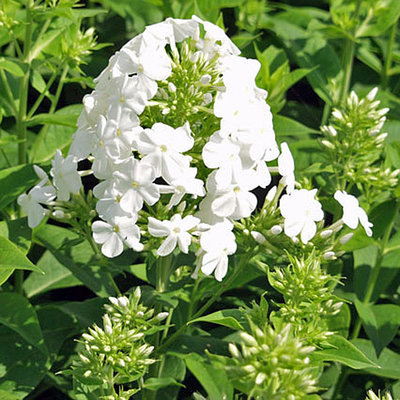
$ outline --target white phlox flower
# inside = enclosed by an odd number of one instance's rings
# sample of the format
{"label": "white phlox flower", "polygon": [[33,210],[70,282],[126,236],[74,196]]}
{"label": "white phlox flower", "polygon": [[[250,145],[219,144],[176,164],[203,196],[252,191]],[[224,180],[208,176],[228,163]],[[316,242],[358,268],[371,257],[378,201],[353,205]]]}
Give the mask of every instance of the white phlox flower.
{"label": "white phlox flower", "polygon": [[40,183],[33,187],[27,194],[23,193],[18,197],[17,201],[28,218],[28,226],[31,228],[38,226],[46,214],[46,209],[40,204],[47,204],[56,198],[56,191],[54,187],[46,184],[49,180],[47,174],[40,167],[34,166],[35,174],[41,179]]}
{"label": "white phlox flower", "polygon": [[138,151],[145,155],[142,160],[154,168],[156,177],[162,177],[169,183],[176,179],[188,169],[190,165],[191,157],[180,154],[189,150],[193,147],[194,141],[190,133],[190,128],[188,122],[183,126],[176,129],[162,123],[155,123],[151,129],[146,129],[140,133],[136,144]]}
{"label": "white phlox flower", "polygon": [[171,61],[166,52],[164,46],[162,46],[153,42],[151,45],[143,46],[139,52],[132,51],[127,47],[123,48],[119,55],[118,66],[123,74],[136,74],[138,81],[138,89],[146,93],[148,100],[156,94],[158,86],[156,81],[159,81],[167,79],[171,73]]}
{"label": "white phlox flower", "polygon": [[199,196],[201,197],[205,195],[204,182],[200,179],[195,178],[197,172],[197,168],[189,168],[184,174],[180,176],[176,179],[172,181],[170,185],[160,185],[159,187],[160,193],[172,193],[172,195],[168,205],[168,209],[170,209],[174,206],[178,205],[181,201],[185,194],[190,194],[194,196]]}
{"label": "white phlox flower", "polygon": [[205,31],[205,35],[204,39],[199,39],[197,46],[200,49],[211,58],[216,52],[223,56],[226,55],[236,55],[240,54],[240,51],[226,35],[223,29],[214,24],[202,20],[196,16],[193,16],[192,19],[203,25]]}
{"label": "white phlox flower", "polygon": [[208,276],[214,272],[215,277],[218,281],[222,281],[226,274],[228,269],[228,256],[234,254],[236,251],[237,247],[234,234],[232,231],[232,224],[226,223],[220,223],[213,226],[208,230],[202,233],[201,234],[200,239],[201,253],[199,261],[201,265],[201,271]]}
{"label": "white phlox flower", "polygon": [[[109,180],[106,188],[100,193],[101,186],[97,188],[96,193],[99,199],[96,205],[96,209],[100,217],[104,220],[110,220],[117,216],[132,216],[136,213],[133,210],[129,213],[121,208],[121,200],[123,193],[117,190],[115,180]],[[106,186],[105,181],[104,181],[98,185]]]}
{"label": "white phlox flower", "polygon": [[187,254],[189,250],[189,246],[191,242],[192,235],[188,232],[195,228],[200,222],[199,218],[189,215],[183,218],[180,214],[176,214],[169,220],[165,220],[161,221],[153,217],[149,217],[148,230],[151,235],[155,237],[167,237],[163,242],[157,251],[158,256],[166,256],[172,253],[178,243],[179,248],[183,253]]}
{"label": "white phlox flower", "polygon": [[303,189],[298,190],[294,189],[290,194],[283,195],[280,201],[280,209],[281,213],[284,218],[284,231],[287,236],[293,238],[300,234],[302,242],[305,244],[314,237],[317,229],[315,222],[321,221],[324,216],[320,202],[314,198],[318,189],[309,190]]}
{"label": "white phlox flower", "polygon": [[108,109],[112,112],[116,112],[115,109],[122,108],[126,108],[139,115],[143,112],[148,98],[147,95],[140,86],[139,77],[124,75],[114,79],[111,85],[111,92],[109,98],[109,105]]}
{"label": "white phlox flower", "polygon": [[215,177],[216,180],[219,184],[224,185],[229,184],[232,180],[234,173],[238,174],[242,169],[242,162],[239,155],[240,151],[240,146],[236,144],[229,138],[222,138],[218,131],[210,137],[210,139],[203,148],[202,153],[202,157],[205,165],[209,168],[218,168]]}
{"label": "white phlox flower", "polygon": [[144,248],[140,241],[140,231],[136,224],[137,217],[116,216],[108,222],[102,221],[95,221],[92,225],[93,238],[97,244],[102,244],[101,251],[107,257],[112,258],[121,254],[124,248],[124,244],[136,251],[140,251]]}
{"label": "white phlox flower", "polygon": [[249,192],[258,186],[258,177],[255,171],[251,170],[243,170],[227,185],[222,186],[217,183],[215,179],[215,173],[211,173],[207,181],[207,187],[209,191],[214,197],[211,206],[212,210],[217,216],[235,219],[245,218],[249,217],[256,207],[257,203],[257,199],[255,195]]}
{"label": "white phlox flower", "polygon": [[143,201],[150,205],[154,204],[159,200],[160,196],[159,190],[156,184],[153,183],[155,176],[154,168],[150,165],[146,164],[143,160],[139,161],[132,156],[119,167],[119,171],[114,171],[114,177],[117,178],[115,182],[115,186],[118,191],[123,194],[120,200],[120,207],[127,212],[138,211],[143,208]]}
{"label": "white phlox flower", "polygon": [[356,229],[359,222],[360,222],[368,236],[372,236],[372,231],[373,223],[369,222],[368,217],[365,211],[359,205],[358,199],[344,191],[339,190],[335,192],[334,197],[343,207],[343,215],[342,219],[344,224],[345,224],[352,229]]}
{"label": "white phlox flower", "polygon": [[281,145],[281,153],[278,158],[278,170],[280,175],[282,176],[283,182],[286,186],[286,192],[289,194],[293,192],[295,184],[295,180],[294,169],[295,169],[294,160],[289,148],[286,142],[282,142]]}
{"label": "white phlox flower", "polygon": [[[107,66],[95,80],[95,89],[83,98],[83,108],[68,156],[64,161],[58,152],[53,163],[52,175],[60,200],[67,200],[81,185],[76,163],[86,158],[92,163],[91,170],[99,182],[92,188],[99,220],[92,224],[93,237],[106,257],[116,257],[127,247],[141,252],[140,234],[146,231],[152,236],[162,238],[157,254],[164,257],[178,249],[187,254],[192,241],[198,257],[197,268],[221,281],[227,272],[229,255],[234,254],[237,248],[232,221],[250,217],[257,205],[257,198],[252,191],[258,187],[266,188],[272,181],[268,163],[278,158],[279,171],[286,181],[288,197],[282,196],[281,207],[286,235],[293,237],[299,234],[305,244],[315,234],[316,222],[324,217],[314,192],[294,191],[294,163],[287,145],[283,143],[281,155],[276,141],[271,110],[266,102],[267,92],[257,87],[256,78],[260,68],[260,61],[239,57],[240,51],[219,27],[195,16],[187,20],[169,18],[162,22],[146,27],[143,33],[132,39],[111,57]],[[20,199],[26,209],[32,225],[39,223],[46,211],[41,204],[54,199],[55,191],[42,176],[42,184]],[[145,227],[142,221],[147,212],[151,215]],[[266,198],[271,201],[276,192],[276,186]]]}
{"label": "white phlox flower", "polygon": [[78,193],[82,185],[81,178],[77,169],[77,162],[73,156],[69,155],[64,159],[60,150],[57,150],[55,157],[52,161],[53,168],[51,169],[50,173],[53,178],[53,183],[57,190],[57,196],[58,200],[63,201],[67,201],[70,199],[70,195]]}

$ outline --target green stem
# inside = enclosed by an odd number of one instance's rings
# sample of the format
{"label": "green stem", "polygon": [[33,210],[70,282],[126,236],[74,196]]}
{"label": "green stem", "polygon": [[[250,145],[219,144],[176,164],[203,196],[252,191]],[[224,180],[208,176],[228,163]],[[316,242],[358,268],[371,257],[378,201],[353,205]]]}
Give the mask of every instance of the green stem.
{"label": "green stem", "polygon": [[[56,91],[55,95],[54,96],[51,100],[51,105],[48,114],[53,114],[55,111],[58,104],[59,99],[65,82],[64,82],[67,75],[69,69],[68,65],[66,65],[63,70],[60,77]],[[45,125],[42,129],[38,138],[42,141],[45,136],[49,128],[49,125]],[[32,155],[32,160],[34,161],[36,157],[36,151],[34,151]],[[38,146],[35,148],[37,149],[40,147]]]}
{"label": "green stem", "polygon": [[[355,47],[355,40],[351,39],[346,39],[345,42],[343,59],[344,73],[343,83],[340,91],[339,100],[339,105],[343,106],[347,96],[349,90],[352,73],[354,59]],[[362,0],[357,0],[355,12],[353,18],[357,20],[361,5]],[[355,36],[356,29],[351,32],[351,36]]]}
{"label": "green stem", "polygon": [[1,69],[0,72],[0,77],[3,83],[7,97],[8,97],[10,104],[10,106],[14,115],[17,115],[17,110],[15,104],[14,99],[10,86],[9,86],[7,78],[3,69]]}
{"label": "green stem", "polygon": [[345,102],[348,92],[350,85],[351,78],[354,58],[355,46],[355,42],[350,39],[346,39],[345,43],[344,52],[343,65],[344,63],[344,76],[339,97],[339,105],[343,106]]}
{"label": "green stem", "polygon": [[[166,291],[168,287],[169,280],[173,267],[173,254],[168,254],[170,255],[164,257],[160,257],[157,259],[156,280],[156,290],[158,293],[162,293]],[[163,356],[160,356],[158,362],[152,365],[149,369],[148,377],[158,377],[160,373],[161,367],[164,361]],[[144,399],[149,400],[155,400],[157,393],[156,389],[152,391],[148,390],[144,390],[142,393]],[[165,338],[166,334],[166,331],[161,338],[161,332],[157,332],[154,336],[154,345],[157,350],[160,344],[161,340]],[[158,302],[155,306],[155,316],[161,311],[161,306]],[[169,321],[171,320],[172,313],[171,310],[167,320]]]}
{"label": "green stem", "polygon": [[28,114],[27,119],[30,119],[34,114],[40,105],[57,76],[57,71],[54,71],[52,75],[47,83],[45,88],[41,93],[31,108]]}
{"label": "green stem", "polygon": [[[18,112],[16,118],[16,123],[18,143],[18,164],[25,164],[27,156],[26,137],[26,123],[25,125],[27,106],[30,71],[29,56],[31,48],[32,32],[32,26],[33,24],[31,14],[31,9],[33,6],[33,0],[27,0],[26,7],[26,20],[25,37],[23,58],[24,56],[24,62],[28,63],[27,69],[20,82],[19,101],[20,99]],[[16,270],[14,278],[15,290],[18,294],[23,294],[23,286],[24,274],[23,270]]]}
{"label": "green stem", "polygon": [[[237,277],[245,264],[252,258],[246,254],[241,258],[241,259],[238,265],[235,270],[225,283],[221,284],[221,286],[207,302],[193,315],[192,320],[199,317],[213,305],[216,300],[227,290]],[[157,353],[161,353],[177,339],[178,339],[180,335],[184,333],[189,323],[185,323],[165,342],[157,349]]]}
{"label": "green stem", "polygon": [[389,80],[390,74],[390,70],[392,61],[393,51],[393,47],[396,35],[398,19],[396,19],[395,23],[392,25],[390,33],[389,40],[387,46],[386,56],[382,72],[382,78],[381,76],[382,86],[383,91],[387,88]]}

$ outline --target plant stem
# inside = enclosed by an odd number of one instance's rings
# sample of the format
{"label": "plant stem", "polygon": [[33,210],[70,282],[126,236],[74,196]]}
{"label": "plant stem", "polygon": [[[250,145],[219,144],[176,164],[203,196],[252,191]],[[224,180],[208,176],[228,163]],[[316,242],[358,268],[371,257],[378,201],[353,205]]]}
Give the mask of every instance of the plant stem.
{"label": "plant stem", "polygon": [[17,109],[16,109],[14,100],[12,92],[10,86],[9,86],[7,78],[3,69],[1,69],[0,72],[0,77],[3,83],[7,97],[8,97],[10,103],[10,107],[12,111],[16,116],[17,114]]}
{"label": "plant stem", "polygon": [[[30,55],[32,35],[32,26],[33,24],[31,14],[31,9],[33,6],[33,0],[27,0],[26,5],[26,20],[25,37],[23,57],[25,62],[28,64],[27,69],[24,75],[21,79],[19,91],[19,108],[16,117],[16,123],[18,143],[18,164],[25,164],[27,160],[26,135],[26,126],[25,122],[26,118],[27,105],[29,85],[30,69]],[[16,270],[14,277],[15,291],[20,294],[23,294],[23,290],[24,270]]]}
{"label": "plant stem", "polygon": [[[250,260],[252,256],[245,254],[241,259],[238,265],[232,275],[227,279],[226,283],[222,284],[218,290],[197,312],[193,315],[192,320],[197,318],[201,316],[204,312],[208,310],[211,306],[230,286],[234,281],[239,274],[245,264]],[[189,320],[188,322],[184,324],[165,342],[158,348],[157,353],[161,352],[173,343],[180,335],[184,333],[188,325]]]}
{"label": "plant stem", "polygon": [[[355,40],[351,39],[346,39],[345,42],[343,59],[344,73],[343,83],[341,87],[339,98],[339,105],[343,106],[349,90],[352,73],[354,59],[355,47]],[[353,18],[357,20],[360,9],[362,0],[357,0],[355,12]],[[354,36],[356,29],[353,29],[350,36]]]}
{"label": "plant stem", "polygon": [[393,47],[396,35],[398,19],[397,18],[395,22],[392,26],[390,32],[389,40],[387,45],[386,56],[384,64],[382,71],[381,82],[382,80],[382,89],[384,90],[387,88],[389,80],[390,74],[390,70],[392,61],[392,57]]}
{"label": "plant stem", "polygon": [[29,119],[33,116],[37,109],[40,105],[47,93],[49,89],[55,80],[57,76],[57,71],[54,71],[52,75],[47,83],[45,88],[41,93],[30,110],[27,117]]}
{"label": "plant stem", "polygon": [[[172,253],[167,256],[163,257],[159,257],[157,260],[156,273],[156,291],[159,293],[163,293],[168,287],[169,278],[173,268],[173,255]],[[164,358],[161,354],[159,361],[151,366],[149,369],[148,377],[158,377],[161,369],[161,365],[164,363]],[[149,391],[151,390],[144,390],[142,393],[144,399],[149,400],[154,400],[157,394],[157,390]],[[154,345],[157,350],[159,346],[161,341],[161,340],[165,338],[166,332],[161,338],[161,332],[157,332],[154,336]],[[155,316],[161,311],[161,305],[157,303],[155,306]],[[171,310],[167,320],[170,321],[172,314]]]}

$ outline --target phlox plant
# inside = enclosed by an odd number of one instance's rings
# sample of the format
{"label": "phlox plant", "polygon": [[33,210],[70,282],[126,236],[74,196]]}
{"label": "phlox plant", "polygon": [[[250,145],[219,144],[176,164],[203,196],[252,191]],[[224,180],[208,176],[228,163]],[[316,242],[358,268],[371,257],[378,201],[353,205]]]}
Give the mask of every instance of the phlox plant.
{"label": "phlox plant", "polygon": [[[8,311],[0,312],[5,337],[17,337],[16,346],[26,353],[35,368],[25,386],[7,363],[5,378],[0,378],[0,394],[12,399],[41,398],[41,384],[58,387],[64,398],[113,400],[144,399],[233,399],[288,400],[345,399],[342,388],[353,371],[395,379],[397,373],[382,372],[381,354],[393,339],[400,322],[392,324],[389,333],[381,329],[379,306],[398,319],[399,307],[392,304],[371,306],[382,267],[387,263],[388,246],[397,246],[397,236],[392,234],[398,219],[398,177],[400,170],[386,162],[383,151],[388,135],[384,130],[389,108],[381,105],[378,88],[348,94],[348,76],[336,95],[337,103],[325,104],[322,126],[309,140],[318,147],[316,162],[311,158],[302,161],[294,142],[277,134],[280,121],[276,114],[284,105],[284,91],[279,92],[270,69],[278,54],[271,46],[264,51],[254,48],[257,59],[240,53],[240,40],[232,41],[224,30],[221,18],[217,24],[207,21],[201,7],[194,7],[192,15],[167,15],[159,22],[150,24],[111,55],[106,66],[92,81],[84,76],[79,64],[96,47],[93,29],[79,31],[77,43],[60,40],[57,49],[71,55],[60,81],[72,70],[70,79],[93,89],[83,97],[70,143],[53,150],[54,157],[30,162],[28,182],[10,200],[36,245],[46,249],[33,264],[21,250],[21,240],[13,243],[12,217],[0,239],[0,256],[5,269],[4,283],[15,268],[34,270],[24,282],[21,272],[15,273],[14,289],[8,281],[0,295]],[[75,31],[78,16],[95,18],[96,11],[75,8],[76,2],[28,2],[25,8],[28,26],[40,20],[36,11],[53,13],[57,25],[66,14],[76,24],[65,29]],[[54,290],[83,284],[96,296],[79,303],[70,298],[31,305],[22,293],[41,293],[40,284]],[[237,26],[254,36],[258,28],[248,29],[268,10],[255,0],[240,9]],[[354,285],[359,284],[360,270],[370,257],[376,260],[363,294],[348,289],[347,275],[351,259],[357,268]],[[13,103],[19,141],[26,142],[28,122],[43,99],[39,94],[37,107],[27,111],[27,103]],[[20,82],[25,97],[35,69],[30,56],[31,27],[27,30],[23,53],[27,71]],[[367,399],[391,399],[395,389],[375,394],[371,386],[360,388]],[[57,101],[46,116],[37,115],[37,121],[51,121]],[[349,336],[351,304],[358,316]],[[381,220],[387,207],[392,207],[392,218],[385,224]],[[11,2],[6,11],[16,16],[21,10]],[[348,11],[344,4],[331,7],[337,13]],[[281,78],[290,74],[287,62],[281,69]],[[1,69],[3,83],[14,97],[5,74]],[[362,326],[370,341],[358,338]],[[20,147],[20,165],[27,151]],[[355,15],[364,15],[365,8],[356,9]],[[299,71],[299,79],[313,72]],[[357,35],[352,24],[344,28]],[[57,275],[54,285],[45,280]],[[18,54],[18,37],[12,43]],[[50,41],[45,31],[37,34]],[[304,125],[292,120],[298,130]],[[335,92],[335,80],[328,89]]]}

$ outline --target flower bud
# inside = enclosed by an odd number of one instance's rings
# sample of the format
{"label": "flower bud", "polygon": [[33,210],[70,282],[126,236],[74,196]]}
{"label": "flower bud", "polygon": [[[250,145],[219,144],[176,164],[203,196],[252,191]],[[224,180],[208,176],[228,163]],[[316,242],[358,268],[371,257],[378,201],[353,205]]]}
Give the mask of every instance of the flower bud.
{"label": "flower bud", "polygon": [[236,358],[240,358],[240,353],[236,345],[232,343],[229,343],[228,348],[228,349],[232,356]]}
{"label": "flower bud", "polygon": [[275,186],[273,187],[272,187],[269,191],[266,196],[266,200],[270,202],[273,200],[277,191],[277,187]]}
{"label": "flower bud", "polygon": [[118,299],[118,303],[120,307],[124,308],[128,306],[129,302],[128,298],[124,296],[123,297],[119,297]]}
{"label": "flower bud", "polygon": [[375,98],[378,91],[378,87],[373,88],[369,93],[368,93],[366,97],[369,101],[373,101]]}
{"label": "flower bud", "polygon": [[109,316],[107,315],[109,314],[105,314],[103,317],[103,320],[104,330],[106,334],[111,336],[113,332],[112,328],[112,324]]}
{"label": "flower bud", "polygon": [[355,234],[351,233],[349,233],[340,238],[340,243],[343,245],[347,243],[353,236]]}
{"label": "flower bud", "polygon": [[331,236],[333,232],[331,229],[329,229],[322,231],[320,234],[320,236],[324,239],[325,239]]}
{"label": "flower bud", "polygon": [[328,260],[332,260],[336,259],[336,256],[334,252],[333,251],[329,251],[325,253],[324,252],[323,258],[324,256],[324,259],[328,261]]}
{"label": "flower bud", "polygon": [[57,219],[61,219],[65,218],[65,214],[63,210],[55,210],[54,212],[53,210],[52,216]]}
{"label": "flower bud", "polygon": [[254,338],[254,337],[245,332],[240,332],[240,336],[248,345],[253,346],[257,346],[257,342]]}
{"label": "flower bud", "polygon": [[203,105],[207,105],[211,103],[213,99],[212,94],[210,93],[205,93],[203,96]]}
{"label": "flower bud", "polygon": [[335,149],[335,146],[330,142],[326,140],[322,140],[321,142],[324,146],[329,148],[331,149]]}
{"label": "flower bud", "polygon": [[343,120],[343,115],[340,110],[336,109],[334,109],[332,113],[332,116],[337,119],[339,120]]}
{"label": "flower bud", "polygon": [[266,242],[266,238],[259,232],[255,231],[251,231],[251,233],[250,233],[253,238],[257,243],[262,244]]}
{"label": "flower bud", "polygon": [[171,93],[175,93],[177,89],[174,83],[170,82],[168,82],[168,89]]}
{"label": "flower bud", "polygon": [[137,300],[139,300],[141,296],[141,291],[140,286],[137,286],[133,294],[134,298]]}
{"label": "flower bud", "polygon": [[273,235],[279,235],[283,230],[281,226],[279,225],[274,225],[270,230]]}
{"label": "flower bud", "polygon": [[204,75],[200,78],[200,82],[204,85],[206,85],[210,83],[212,78],[210,74],[206,74]]}
{"label": "flower bud", "polygon": [[167,312],[162,312],[157,314],[156,318],[158,321],[162,321],[168,317],[169,313]]}

